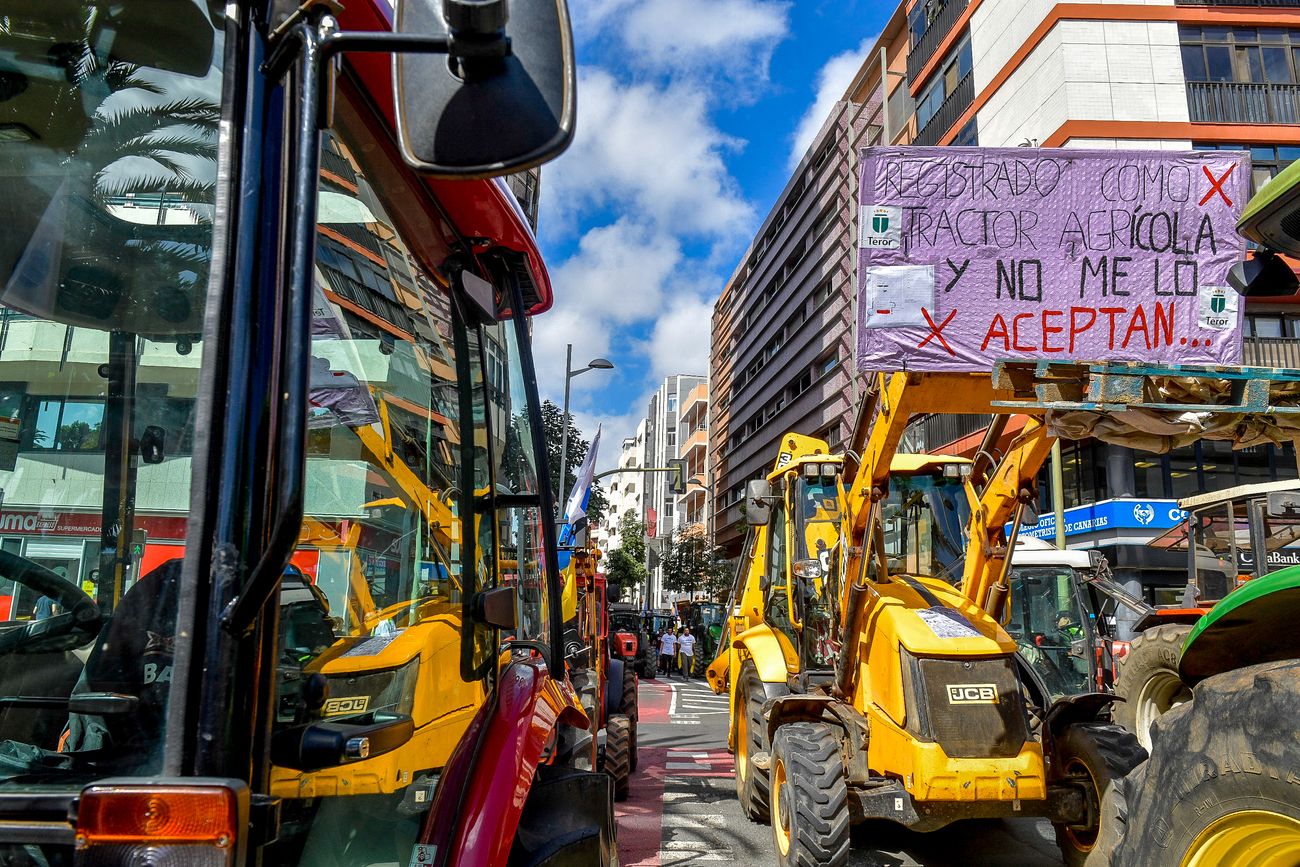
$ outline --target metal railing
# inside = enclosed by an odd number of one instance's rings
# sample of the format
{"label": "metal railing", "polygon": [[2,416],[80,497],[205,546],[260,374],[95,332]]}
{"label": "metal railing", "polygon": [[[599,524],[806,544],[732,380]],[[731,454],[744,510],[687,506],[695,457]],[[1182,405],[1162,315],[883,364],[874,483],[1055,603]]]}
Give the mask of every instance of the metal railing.
{"label": "metal railing", "polygon": [[1191,122],[1274,124],[1294,124],[1300,122],[1300,85],[1291,84],[1231,82],[1187,82],[1189,114]]}
{"label": "metal railing", "polygon": [[973,73],[968,73],[957,86],[946,98],[938,110],[918,133],[913,145],[927,146],[937,144],[940,138],[951,129],[973,101],[974,94]]}
{"label": "metal railing", "polygon": [[1247,366],[1300,369],[1300,338],[1270,337],[1254,337],[1248,336],[1243,338],[1243,363]]}
{"label": "metal railing", "polygon": [[969,0],[948,0],[939,13],[932,21],[916,45],[912,47],[907,59],[907,72],[909,84],[914,84],[922,69],[933,56],[944,39],[951,31],[967,7]]}

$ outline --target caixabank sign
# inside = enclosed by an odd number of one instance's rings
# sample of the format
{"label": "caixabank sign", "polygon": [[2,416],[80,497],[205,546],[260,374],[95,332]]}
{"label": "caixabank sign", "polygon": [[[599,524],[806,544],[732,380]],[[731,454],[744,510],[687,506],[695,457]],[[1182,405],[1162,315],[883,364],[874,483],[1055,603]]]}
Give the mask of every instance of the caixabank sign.
{"label": "caixabank sign", "polygon": [[[1065,537],[1111,530],[1145,530],[1162,531],[1177,526],[1185,517],[1185,511],[1179,508],[1175,500],[1163,500],[1111,499],[1092,504],[1070,508],[1064,511]],[[1055,514],[1041,515],[1038,524],[1021,529],[1021,536],[1054,539],[1056,532]]]}

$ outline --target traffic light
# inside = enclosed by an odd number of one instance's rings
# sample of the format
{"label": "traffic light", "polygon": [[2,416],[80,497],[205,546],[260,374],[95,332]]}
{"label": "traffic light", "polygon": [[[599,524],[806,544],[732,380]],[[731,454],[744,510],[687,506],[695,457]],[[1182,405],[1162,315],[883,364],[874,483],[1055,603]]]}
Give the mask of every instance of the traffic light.
{"label": "traffic light", "polygon": [[671,476],[671,484],[670,491],[676,496],[684,495],[687,491],[686,467],[686,463],[685,459],[671,459],[667,462],[669,467],[672,471]]}

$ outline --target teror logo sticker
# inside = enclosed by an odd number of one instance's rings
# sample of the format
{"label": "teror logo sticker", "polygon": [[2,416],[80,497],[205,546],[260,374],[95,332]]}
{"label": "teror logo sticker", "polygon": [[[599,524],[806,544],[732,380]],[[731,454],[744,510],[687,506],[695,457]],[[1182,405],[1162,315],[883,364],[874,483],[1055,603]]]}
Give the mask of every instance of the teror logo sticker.
{"label": "teror logo sticker", "polygon": [[859,216],[859,246],[882,249],[898,249],[901,243],[901,221],[902,211],[900,207],[892,206],[861,206]]}
{"label": "teror logo sticker", "polygon": [[998,704],[998,699],[996,684],[958,684],[947,687],[950,704]]}
{"label": "teror logo sticker", "polygon": [[1199,290],[1199,314],[1198,323],[1200,327],[1221,331],[1230,329],[1236,326],[1238,310],[1238,295],[1230,287],[1220,286],[1202,286]]}

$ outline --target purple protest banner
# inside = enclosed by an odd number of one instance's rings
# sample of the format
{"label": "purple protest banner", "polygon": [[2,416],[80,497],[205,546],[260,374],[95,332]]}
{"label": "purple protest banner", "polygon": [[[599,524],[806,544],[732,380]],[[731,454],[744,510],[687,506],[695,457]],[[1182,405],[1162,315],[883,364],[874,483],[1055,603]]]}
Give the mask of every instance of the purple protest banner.
{"label": "purple protest banner", "polygon": [[1228,271],[1243,255],[1244,243],[1234,227],[1247,198],[1250,170],[1246,153],[1225,151],[1182,152],[1004,148],[909,147],[862,149],[859,202],[858,368],[862,370],[987,371],[995,360],[1144,361],[1235,365],[1241,362],[1242,304],[1227,282]]}

